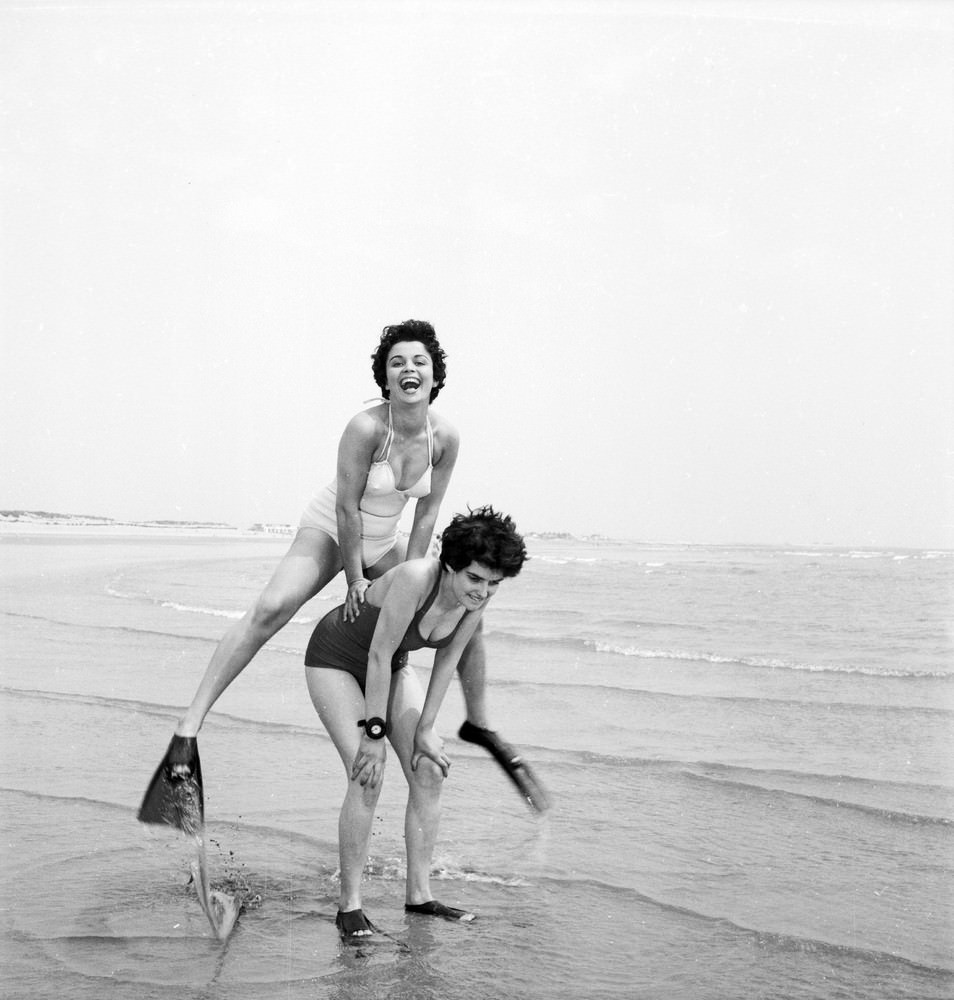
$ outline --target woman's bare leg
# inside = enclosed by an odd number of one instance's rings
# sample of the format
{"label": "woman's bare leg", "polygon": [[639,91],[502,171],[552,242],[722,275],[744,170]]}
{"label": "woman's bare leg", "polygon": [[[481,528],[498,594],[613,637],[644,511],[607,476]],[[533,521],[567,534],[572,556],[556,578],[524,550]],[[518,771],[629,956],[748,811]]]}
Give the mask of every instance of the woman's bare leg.
{"label": "woman's bare leg", "polygon": [[351,778],[351,769],[359,748],[362,732],[356,722],[365,716],[365,699],[355,678],[345,671],[320,667],[305,667],[306,681],[313,702],[321,720],[333,741],[344,765],[347,779],[347,790],[339,817],[339,859],[340,877],[339,912],[347,912],[361,908],[361,878],[367,861],[374,814],[382,783],[373,788]]}
{"label": "woman's bare leg", "polygon": [[439,767],[426,758],[420,760],[416,771],[412,771],[410,764],[414,738],[424,701],[424,692],[413,668],[407,666],[392,676],[388,718],[390,742],[398,755],[408,783],[409,791],[405,819],[405,834],[407,858],[406,903],[419,904],[433,899],[429,881],[441,810],[441,795],[444,778]]}
{"label": "woman's bare leg", "polygon": [[293,542],[256,602],[243,618],[228,630],[218,644],[190,706],[179,721],[175,731],[178,736],[195,736],[212,706],[266,642],[282,628],[306,602],[323,589],[343,567],[336,541],[322,531],[312,528],[299,528]]}

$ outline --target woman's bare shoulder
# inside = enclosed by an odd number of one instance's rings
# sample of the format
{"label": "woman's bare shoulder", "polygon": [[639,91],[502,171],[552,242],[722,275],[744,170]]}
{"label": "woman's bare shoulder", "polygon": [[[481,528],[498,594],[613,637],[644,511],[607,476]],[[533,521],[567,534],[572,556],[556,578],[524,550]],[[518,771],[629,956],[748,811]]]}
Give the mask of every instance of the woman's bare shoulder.
{"label": "woman's bare shoulder", "polygon": [[404,597],[413,598],[413,603],[419,604],[429,592],[440,569],[439,560],[429,556],[402,562],[374,581],[367,592],[377,607],[381,607],[393,588]]}
{"label": "woman's bare shoulder", "polygon": [[367,442],[377,439],[386,427],[386,419],[381,412],[385,410],[384,403],[370,408],[359,411],[351,417],[345,427],[342,437]]}
{"label": "woman's bare shoulder", "polygon": [[395,578],[402,585],[430,588],[433,584],[436,575],[439,571],[439,560],[431,556],[427,556],[408,560],[397,565],[390,572],[395,573]]}
{"label": "woman's bare shoulder", "polygon": [[451,446],[456,447],[459,443],[459,434],[455,425],[448,419],[441,414],[430,408],[428,415],[437,441],[443,446]]}

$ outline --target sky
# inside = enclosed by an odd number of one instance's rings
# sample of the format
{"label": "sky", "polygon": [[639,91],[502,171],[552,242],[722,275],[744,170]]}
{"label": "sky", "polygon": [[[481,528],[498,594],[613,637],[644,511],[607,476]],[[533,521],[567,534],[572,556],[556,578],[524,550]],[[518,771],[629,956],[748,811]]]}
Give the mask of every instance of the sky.
{"label": "sky", "polygon": [[487,501],[513,515],[522,531],[563,531],[649,541],[954,548],[954,292],[954,5],[938,2],[678,2],[118,2],[101,2],[0,2],[0,117],[4,158],[0,194],[0,507],[149,519],[295,523],[309,496],[332,477],[338,440],[347,419],[376,393],[369,360],[383,326],[412,317],[432,321],[447,353],[448,384],[434,406],[460,429],[462,452],[439,519]]}

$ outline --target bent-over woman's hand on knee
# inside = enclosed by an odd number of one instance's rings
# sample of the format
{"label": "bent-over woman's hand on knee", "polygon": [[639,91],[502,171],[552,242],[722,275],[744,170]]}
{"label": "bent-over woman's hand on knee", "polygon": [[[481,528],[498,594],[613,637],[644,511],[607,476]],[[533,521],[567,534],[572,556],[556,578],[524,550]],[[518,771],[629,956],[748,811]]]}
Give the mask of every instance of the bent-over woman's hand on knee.
{"label": "bent-over woman's hand on knee", "polygon": [[416,771],[421,758],[426,757],[435,763],[441,770],[442,774],[446,779],[451,763],[443,751],[443,740],[431,729],[423,729],[419,728],[415,731],[414,744],[414,750],[411,760],[411,768]]}
{"label": "bent-over woman's hand on knee", "polygon": [[386,748],[383,740],[372,740],[365,735],[361,741],[351,769],[351,779],[357,781],[363,786],[376,788],[383,778],[386,755]]}

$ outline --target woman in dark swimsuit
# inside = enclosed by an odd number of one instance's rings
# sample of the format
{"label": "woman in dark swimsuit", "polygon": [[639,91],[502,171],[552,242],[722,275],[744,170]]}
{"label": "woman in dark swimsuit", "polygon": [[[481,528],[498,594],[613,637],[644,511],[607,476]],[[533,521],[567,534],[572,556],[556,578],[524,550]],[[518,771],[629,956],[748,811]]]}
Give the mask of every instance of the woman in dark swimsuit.
{"label": "woman in dark swimsuit", "polygon": [[[344,763],[349,783],[339,819],[340,891],[337,925],[345,938],[360,938],[375,930],[361,910],[361,875],[366,863],[373,817],[383,780],[386,735],[398,756],[409,787],[405,824],[407,859],[406,911],[461,920],[473,919],[473,914],[434,901],[428,880],[439,818],[441,787],[450,765],[434,727],[437,714],[463,650],[477,629],[484,608],[502,580],[518,574],[527,556],[523,541],[510,518],[485,507],[456,517],[442,534],[440,559],[418,558],[399,564],[374,581],[365,593],[365,608],[357,619],[346,620],[342,606],[327,614],[316,627],[306,653],[306,678],[312,700]],[[407,660],[408,650],[435,648],[434,664],[426,694]]]}

